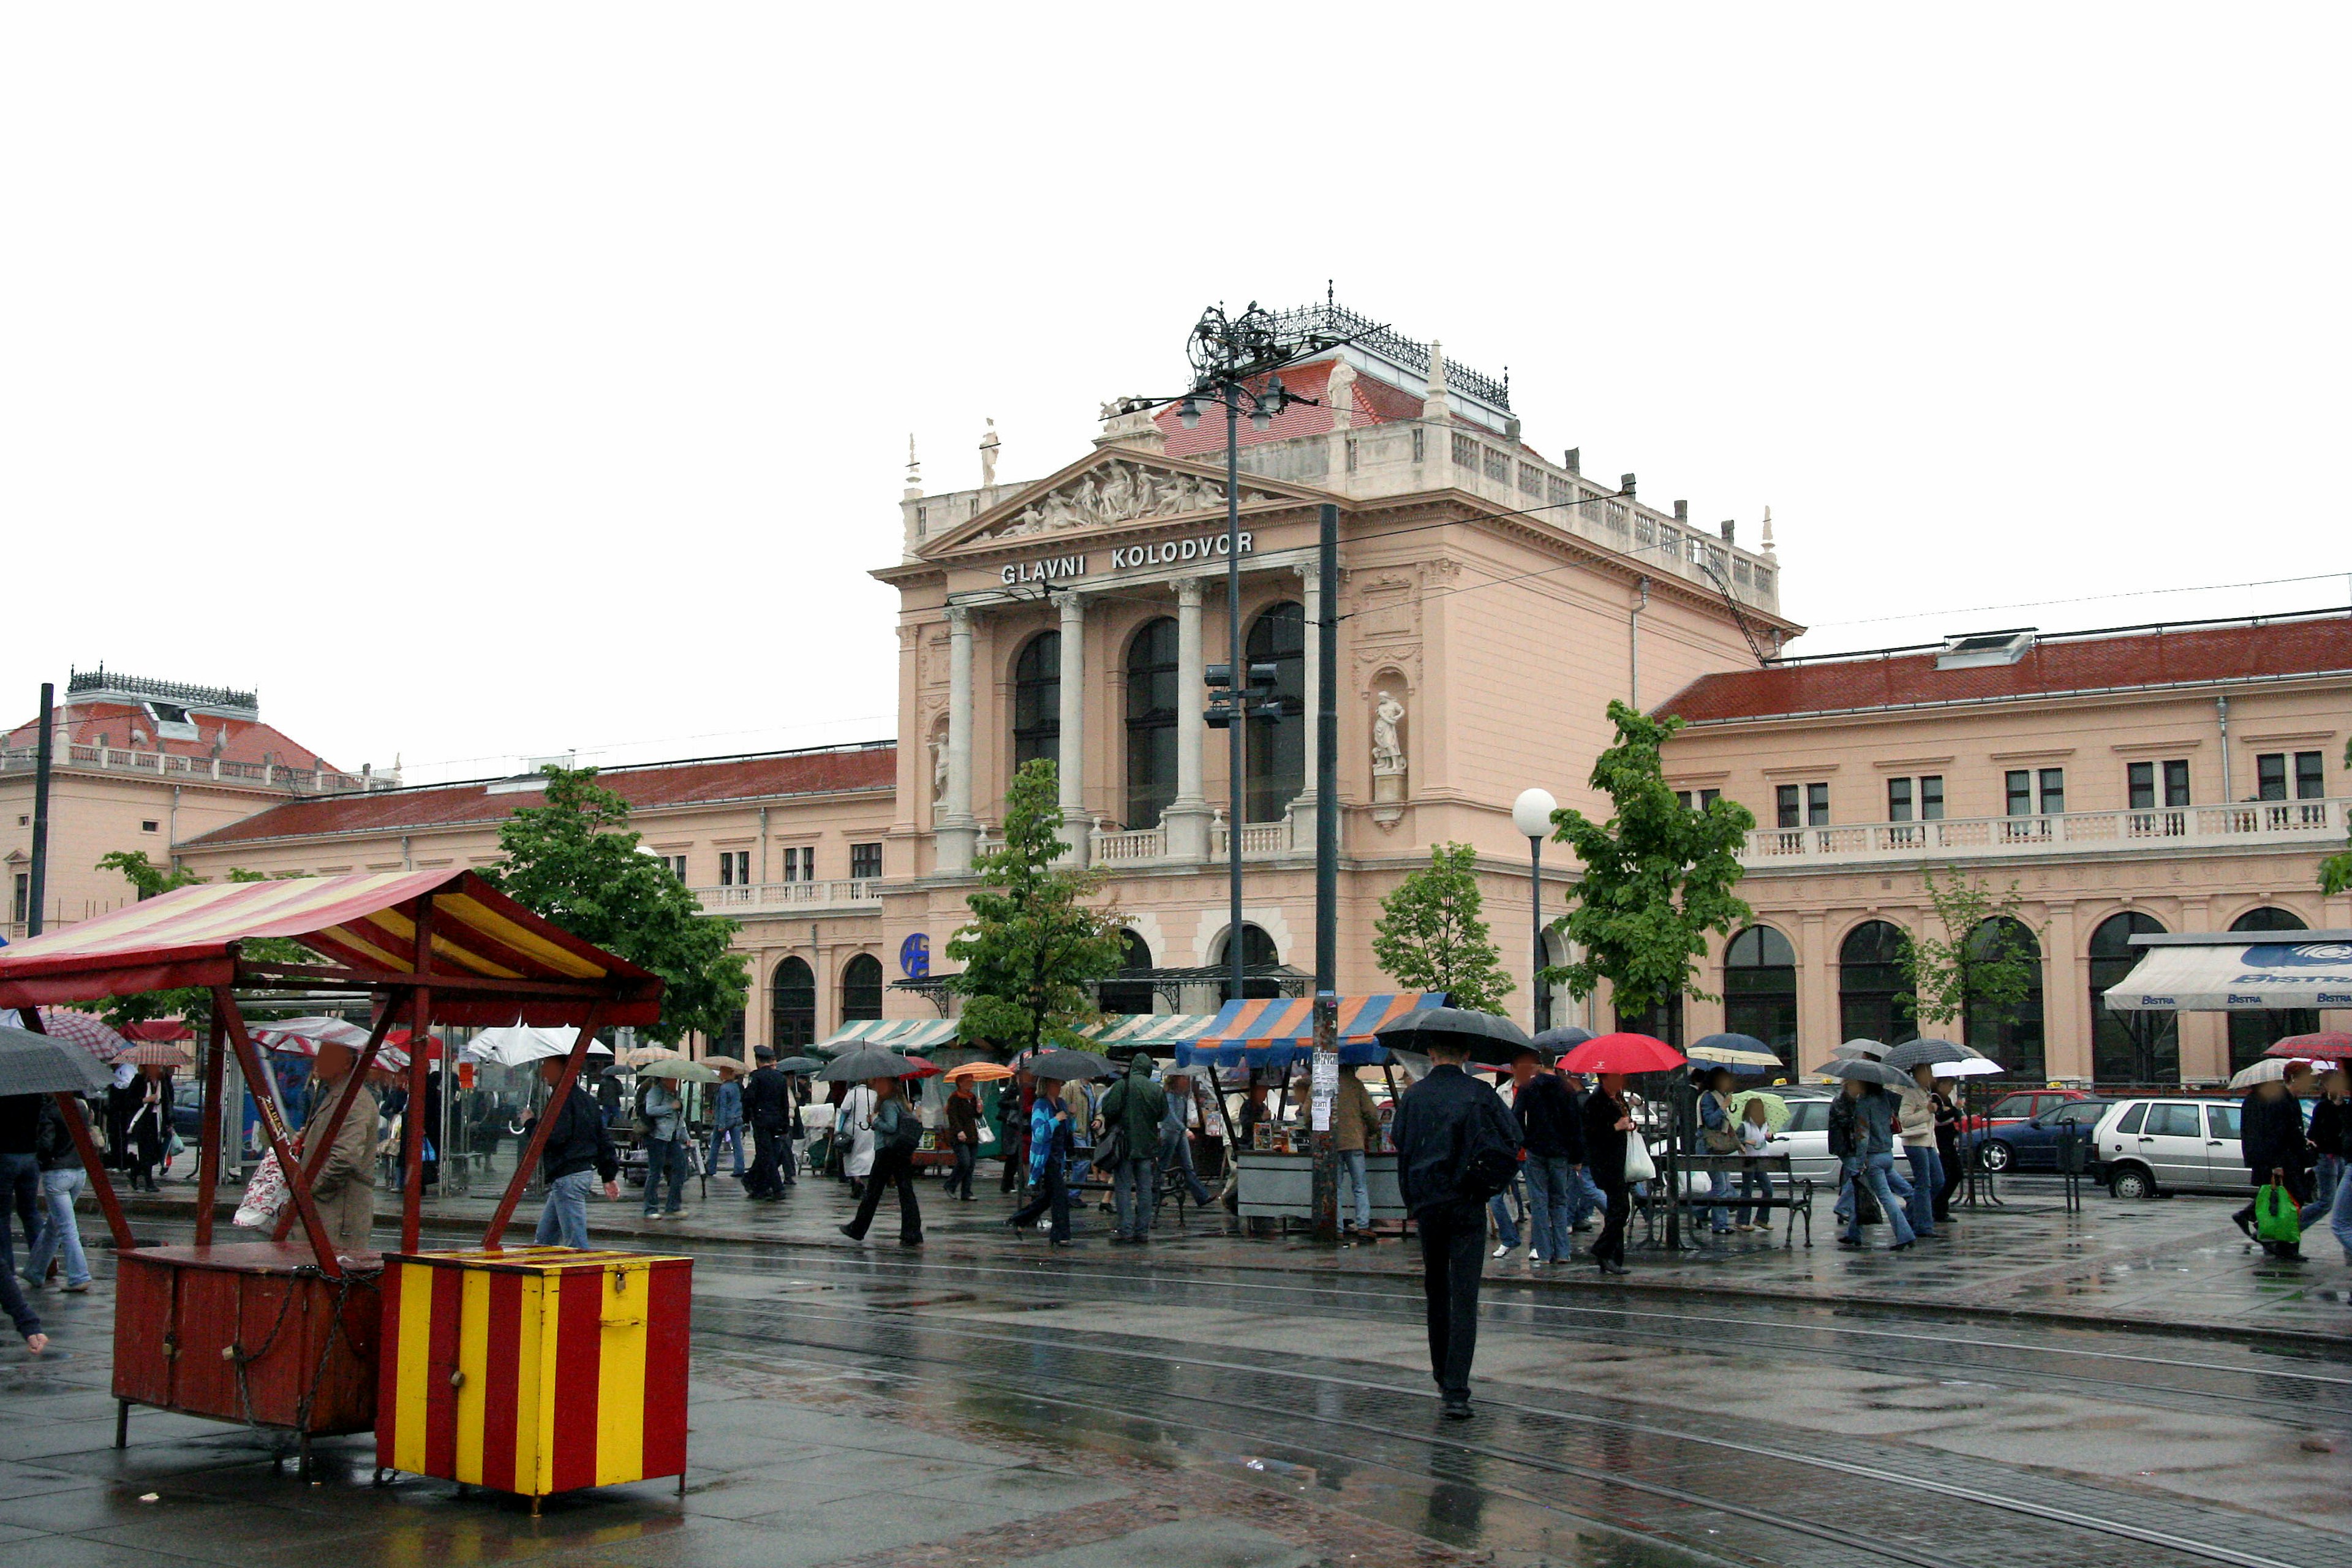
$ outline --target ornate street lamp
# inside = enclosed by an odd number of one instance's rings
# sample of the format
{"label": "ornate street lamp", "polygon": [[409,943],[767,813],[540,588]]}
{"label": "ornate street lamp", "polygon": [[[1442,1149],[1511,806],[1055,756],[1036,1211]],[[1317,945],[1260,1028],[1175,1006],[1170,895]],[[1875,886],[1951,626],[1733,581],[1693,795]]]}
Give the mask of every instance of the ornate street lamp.
{"label": "ornate street lamp", "polygon": [[1541,845],[1553,830],[1553,817],[1559,804],[1549,792],[1539,787],[1529,787],[1518,795],[1511,810],[1513,825],[1529,840],[1531,862],[1531,915],[1533,1015],[1530,1034],[1539,1033],[1548,1026],[1549,1002],[1543,936],[1543,910],[1541,892]]}

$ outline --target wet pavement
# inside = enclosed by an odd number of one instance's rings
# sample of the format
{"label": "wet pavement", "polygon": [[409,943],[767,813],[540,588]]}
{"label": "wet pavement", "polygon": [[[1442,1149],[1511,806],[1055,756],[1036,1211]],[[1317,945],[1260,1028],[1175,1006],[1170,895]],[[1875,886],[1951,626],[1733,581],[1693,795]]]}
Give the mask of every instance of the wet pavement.
{"label": "wet pavement", "polygon": [[[1100,1244],[1058,1254],[1003,1232],[1000,1199],[948,1205],[928,1184],[929,1247],[852,1246],[829,1230],[848,1210],[840,1188],[803,1185],[788,1205],[744,1205],[714,1188],[690,1218],[638,1226],[634,1205],[597,1207],[598,1239],[697,1255],[689,1487],[654,1481],[552,1499],[538,1521],[517,1502],[406,1476],[377,1489],[366,1439],[326,1441],[316,1485],[273,1468],[265,1442],[240,1429],[139,1410],[126,1451],[111,1447],[109,1257],[91,1296],[40,1295],[59,1350],[42,1361],[0,1352],[0,1542],[11,1568],[83,1563],[491,1563],[1111,1568],[1273,1568],[1278,1564],[1920,1564],[1927,1568],[2352,1564],[2352,1349],[2314,1333],[2187,1333],[2168,1296],[2260,1323],[2271,1267],[2246,1258],[2218,1199],[2091,1207],[2072,1217],[2019,1184],[2008,1211],[1962,1222],[1948,1257],[1737,1247],[1643,1265],[1632,1289],[1490,1264],[1472,1424],[1441,1422],[1429,1384],[1410,1246],[1324,1254],[1304,1245],[1196,1234],[1139,1252]],[[2320,1324],[2346,1272],[2317,1260],[2278,1283]],[[183,1222],[160,1206],[142,1210],[139,1228],[177,1240]]]}

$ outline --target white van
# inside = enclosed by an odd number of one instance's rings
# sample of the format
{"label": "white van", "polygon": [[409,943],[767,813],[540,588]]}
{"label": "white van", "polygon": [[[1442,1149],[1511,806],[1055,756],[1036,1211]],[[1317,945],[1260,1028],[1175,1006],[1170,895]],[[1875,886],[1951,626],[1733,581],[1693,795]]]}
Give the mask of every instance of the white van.
{"label": "white van", "polygon": [[2250,1190],[2250,1174],[2242,1159],[2239,1103],[2206,1099],[2125,1099],[2109,1107],[2095,1126],[2093,1159],[2113,1194],[2119,1198],[2146,1198],[2162,1192],[2192,1191],[2242,1193]]}

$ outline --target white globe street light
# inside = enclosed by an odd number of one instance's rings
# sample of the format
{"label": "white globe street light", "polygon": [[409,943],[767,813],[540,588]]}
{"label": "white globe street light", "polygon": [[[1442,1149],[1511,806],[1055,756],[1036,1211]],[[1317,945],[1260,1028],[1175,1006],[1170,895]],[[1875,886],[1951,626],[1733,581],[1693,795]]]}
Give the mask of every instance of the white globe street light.
{"label": "white globe street light", "polygon": [[1540,861],[1542,842],[1551,834],[1558,803],[1549,792],[1539,787],[1529,787],[1518,795],[1511,810],[1513,825],[1529,839],[1531,864],[1532,1033],[1539,1033],[1545,1028],[1549,1010],[1548,987],[1541,974],[1545,965]]}

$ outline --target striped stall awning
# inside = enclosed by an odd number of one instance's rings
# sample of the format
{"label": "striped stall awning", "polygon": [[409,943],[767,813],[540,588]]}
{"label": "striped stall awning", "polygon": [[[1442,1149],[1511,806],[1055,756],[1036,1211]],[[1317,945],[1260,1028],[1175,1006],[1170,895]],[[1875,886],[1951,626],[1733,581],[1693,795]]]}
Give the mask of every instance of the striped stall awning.
{"label": "striped stall awning", "polygon": [[193,885],[0,950],[0,1006],[80,1001],[174,987],[236,984],[239,942],[268,938],[289,939],[351,972],[354,985],[378,985],[412,976],[420,900],[432,899],[431,957],[425,971],[470,983],[434,991],[434,1021],[480,1025],[579,1023],[582,1004],[594,997],[602,1023],[641,1026],[659,1022],[660,978],[560,929],[493,889],[472,871],[435,870]]}
{"label": "striped stall awning", "polygon": [[857,1021],[846,1025],[814,1047],[815,1050],[838,1054],[852,1046],[863,1046],[894,1051],[912,1051],[938,1048],[954,1044],[959,1026],[951,1019],[884,1019]]}
{"label": "striped stall awning", "polygon": [[1198,1039],[1215,1020],[1217,1015],[1171,1014],[1118,1016],[1076,1031],[1090,1048],[1107,1056],[1117,1050],[1170,1052]]}
{"label": "striped stall awning", "polygon": [[[1313,1004],[1311,998],[1270,998],[1228,1002],[1200,1037],[1177,1047],[1178,1066],[1288,1070],[1295,1061],[1311,1054],[1313,1047]],[[1444,1005],[1444,992],[1423,992],[1340,996],[1338,1005],[1338,1040],[1341,1066],[1376,1065],[1384,1054],[1376,1038],[1377,1031],[1411,1012]]]}

